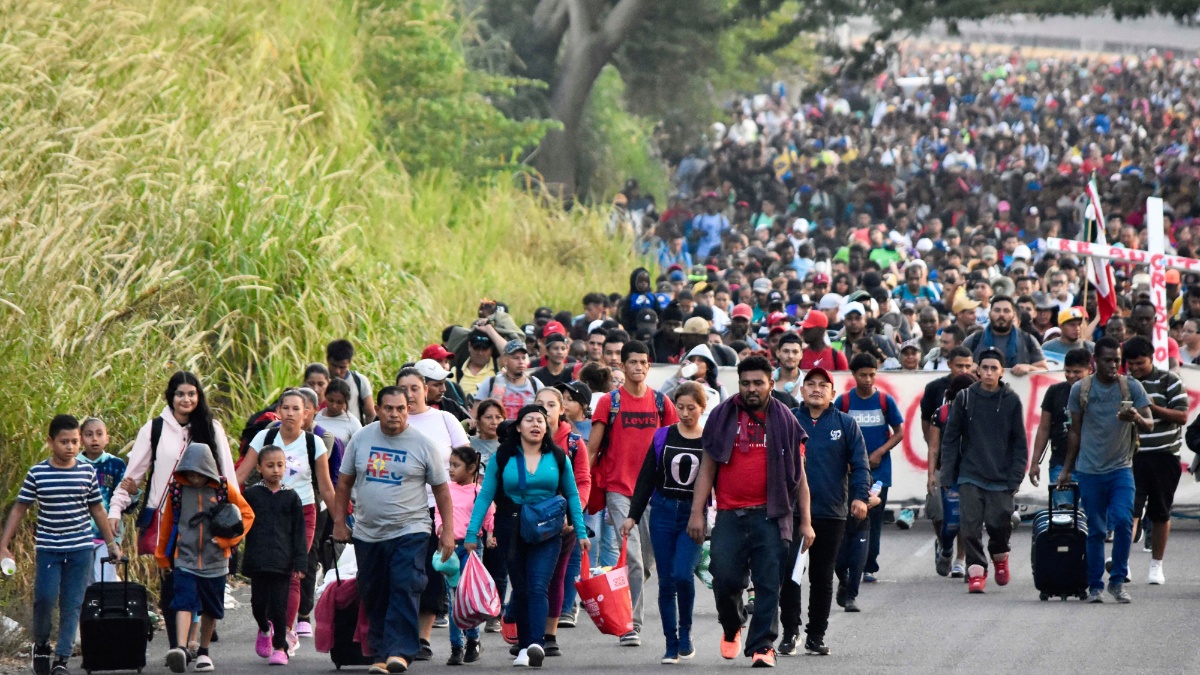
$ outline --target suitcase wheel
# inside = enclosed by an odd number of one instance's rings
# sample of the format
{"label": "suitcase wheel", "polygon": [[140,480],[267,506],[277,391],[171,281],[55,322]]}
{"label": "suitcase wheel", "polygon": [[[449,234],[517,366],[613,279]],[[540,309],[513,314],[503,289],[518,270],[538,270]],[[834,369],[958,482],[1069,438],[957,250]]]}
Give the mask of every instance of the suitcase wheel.
{"label": "suitcase wheel", "polygon": [[1044,593],[1040,593],[1039,598],[1041,601],[1045,602],[1049,600],[1049,596],[1048,594],[1043,592]]}

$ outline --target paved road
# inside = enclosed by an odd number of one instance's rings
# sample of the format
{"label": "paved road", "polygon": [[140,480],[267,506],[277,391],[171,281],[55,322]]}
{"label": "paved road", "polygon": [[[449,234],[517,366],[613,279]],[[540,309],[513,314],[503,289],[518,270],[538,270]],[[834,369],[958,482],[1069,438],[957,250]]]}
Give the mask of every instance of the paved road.
{"label": "paved road", "polygon": [[[835,652],[831,657],[780,658],[780,667],[815,672],[967,672],[971,673],[1098,672],[1195,672],[1200,661],[1200,642],[1196,641],[1198,607],[1200,603],[1200,569],[1190,561],[1200,560],[1200,528],[1190,523],[1181,524],[1171,542],[1166,567],[1168,585],[1153,588],[1144,584],[1148,557],[1137,545],[1132,556],[1133,604],[1092,606],[1077,601],[1041,603],[1034,589],[1029,568],[1029,524],[1025,524],[1016,532],[1012,583],[1004,588],[991,587],[985,596],[967,596],[964,583],[935,576],[932,569],[932,541],[927,524],[907,533],[890,527],[884,533],[881,582],[863,587],[858,616],[834,611],[827,641]],[[560,631],[565,656],[547,660],[545,668],[575,672],[662,672],[656,603],[648,602],[645,647],[622,648],[588,624]],[[247,588],[236,593],[245,606],[230,611],[213,652],[219,673],[259,673],[264,661],[254,656]],[[717,653],[719,633],[711,594],[700,587],[695,629],[698,657],[677,668],[698,673],[714,673],[748,665],[748,660],[724,662]],[[435,661],[415,665],[411,672],[513,671],[500,635],[484,635],[485,651],[481,663],[454,669],[443,665],[449,649],[446,630],[434,630]],[[289,672],[332,672],[328,655],[315,653],[306,639]],[[163,640],[160,634],[152,644],[150,673],[161,674]],[[649,584],[650,599],[657,597],[653,579]]]}

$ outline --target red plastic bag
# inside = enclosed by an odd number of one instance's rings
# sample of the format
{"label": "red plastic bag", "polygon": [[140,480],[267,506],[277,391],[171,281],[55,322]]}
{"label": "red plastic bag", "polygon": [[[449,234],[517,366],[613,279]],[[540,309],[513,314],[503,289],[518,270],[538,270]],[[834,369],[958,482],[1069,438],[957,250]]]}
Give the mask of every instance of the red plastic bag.
{"label": "red plastic bag", "polygon": [[627,537],[623,543],[617,566],[611,571],[605,574],[592,577],[590,571],[590,562],[587,550],[583,552],[581,563],[581,579],[575,584],[582,605],[599,630],[603,633],[615,636],[625,635],[634,629],[631,593],[628,582],[628,569],[626,565],[626,551],[628,542]]}
{"label": "red plastic bag", "polygon": [[501,610],[501,603],[495,583],[476,552],[472,551],[467,557],[460,575],[459,583],[454,597],[453,610],[453,619],[460,629],[466,630],[477,626],[487,620],[498,615]]}

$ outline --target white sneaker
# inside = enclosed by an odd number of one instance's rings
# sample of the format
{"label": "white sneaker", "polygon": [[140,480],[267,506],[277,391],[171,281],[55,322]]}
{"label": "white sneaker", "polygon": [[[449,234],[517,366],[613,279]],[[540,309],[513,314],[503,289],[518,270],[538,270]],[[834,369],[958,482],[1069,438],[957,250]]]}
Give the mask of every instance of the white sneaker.
{"label": "white sneaker", "polygon": [[530,665],[530,661],[527,649],[520,649],[512,664],[515,667],[527,667]]}
{"label": "white sneaker", "polygon": [[1152,559],[1149,567],[1148,584],[1153,585],[1161,585],[1165,583],[1165,576],[1163,572],[1163,561]]}

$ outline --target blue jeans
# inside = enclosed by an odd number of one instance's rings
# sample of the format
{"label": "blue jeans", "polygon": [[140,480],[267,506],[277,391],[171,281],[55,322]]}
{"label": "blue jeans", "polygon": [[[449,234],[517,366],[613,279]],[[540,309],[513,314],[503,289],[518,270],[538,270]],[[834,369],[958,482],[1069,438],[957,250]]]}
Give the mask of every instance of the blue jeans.
{"label": "blue jeans", "polygon": [[711,538],[711,560],[710,571],[713,577],[713,589],[719,621],[726,636],[731,638],[745,621],[743,598],[748,572],[755,590],[755,607],[746,634],[744,655],[749,656],[759,649],[772,647],[778,635],[781,574],[788,556],[788,544],[781,538],[778,522],[767,517],[765,508],[740,510],[718,510]]}
{"label": "blue jeans", "polygon": [[[449,623],[449,633],[450,643],[452,647],[460,647],[464,646],[464,640],[463,638],[464,632],[467,639],[474,640],[479,640],[479,631],[478,626],[466,630],[460,629],[452,617]],[[460,562],[460,567],[465,564],[467,557],[467,553],[462,542],[457,544],[455,552]],[[448,605],[450,611],[452,614],[453,608],[454,589],[449,590],[450,601]]]}
{"label": "blue jeans", "polygon": [[534,544],[524,541],[518,534],[512,537],[508,570],[511,586],[511,595],[506,614],[518,626],[518,644],[521,649],[533,644],[544,644],[545,626],[549,613],[549,588],[562,547],[561,537],[554,537],[546,541]]}
{"label": "blue jeans", "polygon": [[577,591],[575,587],[575,582],[579,581],[581,575],[582,549],[577,539],[567,565],[566,576],[566,580],[563,592],[563,602],[559,616],[562,616],[570,612],[574,607],[577,597]]}
{"label": "blue jeans", "polygon": [[658,605],[668,652],[678,650],[680,636],[690,636],[695,598],[694,570],[699,561],[701,547],[687,535],[687,526],[691,511],[691,500],[670,499],[654,493],[651,499],[651,509],[649,519],[649,530],[659,576]]}
{"label": "blue jeans", "polygon": [[369,621],[368,646],[376,662],[381,662],[392,656],[399,656],[411,663],[419,651],[419,626],[418,619],[420,596],[426,585],[425,558],[429,537],[428,533],[416,533],[378,542],[353,541],[358,565],[357,581],[360,595]]}
{"label": "blue jeans", "polygon": [[878,559],[884,516],[887,505],[889,487],[884,486],[879,495],[881,502],[877,507],[871,509],[868,514],[869,524],[869,543],[864,571],[871,574],[876,574],[879,570]]}
{"label": "blue jeans", "polygon": [[71,657],[85,592],[90,576],[92,564],[92,550],[90,546],[86,549],[69,552],[36,551],[36,569],[34,585],[34,610],[33,635],[35,644],[48,644],[51,632],[53,611],[56,604],[59,610],[59,620],[58,635],[55,652],[59,658],[65,660]]}
{"label": "blue jeans", "polygon": [[850,515],[846,520],[845,531],[835,565],[835,573],[839,581],[839,595],[845,600],[853,600],[857,598],[867,557],[870,525],[868,519],[859,520]]}
{"label": "blue jeans", "polygon": [[[1053,506],[1063,506],[1070,507],[1073,503],[1071,493],[1067,491],[1054,491],[1052,494],[1054,499]],[[1060,464],[1051,464],[1049,468],[1049,478],[1051,486],[1056,483],[1061,473],[1063,466]],[[1079,476],[1078,472],[1072,472],[1071,479],[1076,482],[1079,482]]]}
{"label": "blue jeans", "polygon": [[1132,514],[1135,492],[1135,486],[1132,469],[1125,468],[1102,474],[1091,474],[1076,472],[1080,484],[1081,496],[1088,522],[1087,553],[1089,590],[1104,589],[1103,577],[1105,569],[1105,540],[1108,530],[1114,531],[1114,538],[1111,552],[1112,566],[1109,579],[1121,584],[1128,573],[1128,559],[1132,538]]}
{"label": "blue jeans", "polygon": [[617,531],[608,521],[606,509],[596,514],[585,516],[585,523],[595,534],[598,539],[599,550],[590,552],[592,567],[614,567],[619,559],[620,545],[617,538]]}

